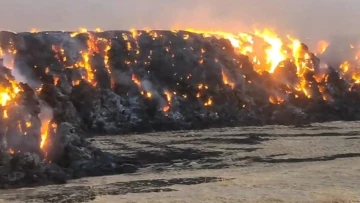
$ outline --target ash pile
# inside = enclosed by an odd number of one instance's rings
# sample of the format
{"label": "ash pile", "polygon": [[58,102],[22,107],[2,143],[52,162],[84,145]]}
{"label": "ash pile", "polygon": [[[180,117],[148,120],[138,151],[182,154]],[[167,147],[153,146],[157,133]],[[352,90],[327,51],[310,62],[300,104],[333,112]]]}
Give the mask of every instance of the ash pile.
{"label": "ash pile", "polygon": [[[309,51],[305,44],[295,41],[293,48],[286,47],[276,55],[271,55],[271,51],[275,51],[276,46],[264,36],[242,35],[235,39],[183,31],[108,31],[104,32],[52,32],[22,33],[0,32],[1,53],[4,57],[6,67],[1,66],[0,80],[1,84],[1,126],[0,187],[14,187],[32,184],[61,183],[68,179],[91,175],[102,175],[114,173],[134,172],[136,168],[121,158],[99,151],[84,139],[91,134],[119,134],[124,133],[250,125],[280,124],[287,125],[302,125],[314,122],[337,120],[360,120],[360,88],[356,78],[357,68],[352,68],[345,71],[343,64],[338,67],[323,66],[319,59]],[[255,48],[261,51],[260,55],[253,55]]]}

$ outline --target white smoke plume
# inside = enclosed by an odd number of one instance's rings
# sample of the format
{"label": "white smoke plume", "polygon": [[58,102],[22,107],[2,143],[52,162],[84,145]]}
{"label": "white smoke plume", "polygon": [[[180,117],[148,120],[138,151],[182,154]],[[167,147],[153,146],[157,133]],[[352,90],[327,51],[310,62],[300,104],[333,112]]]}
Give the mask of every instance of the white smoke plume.
{"label": "white smoke plume", "polygon": [[47,104],[45,102],[41,100],[40,103],[40,107],[41,111],[39,115],[40,121],[41,119],[42,124],[44,124],[44,123],[49,121],[52,120],[53,116],[53,109]]}
{"label": "white smoke plume", "polygon": [[3,0],[0,9],[0,18],[5,19],[0,28],[4,30],[25,31],[35,28],[42,30],[73,30],[80,27],[110,29],[149,28],[168,29],[174,26],[183,27],[192,27],[202,29],[219,29],[238,32],[256,25],[275,27],[278,31],[299,36],[303,40],[310,41],[335,35],[358,33],[360,13],[357,9],[360,5],[360,1],[352,0],[316,0],[312,1],[286,0],[273,0],[269,1],[259,0],[227,0],[223,1],[215,0],[158,0],[154,1],[148,0],[109,0],[105,1],[93,0],[37,0],[36,3],[22,0]]}
{"label": "white smoke plume", "polygon": [[153,98],[157,100],[162,106],[165,106],[166,105],[166,101],[156,89],[154,88],[152,83],[148,80],[143,80],[141,83],[142,88],[147,92],[150,92],[151,93]]}

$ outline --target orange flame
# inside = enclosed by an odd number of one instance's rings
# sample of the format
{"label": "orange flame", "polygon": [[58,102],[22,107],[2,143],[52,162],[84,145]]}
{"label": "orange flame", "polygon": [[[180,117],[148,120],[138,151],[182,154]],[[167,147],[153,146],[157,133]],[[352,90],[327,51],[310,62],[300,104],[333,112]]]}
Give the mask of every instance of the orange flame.
{"label": "orange flame", "polygon": [[284,99],[280,97],[278,97],[270,96],[269,101],[270,102],[273,104],[280,104],[284,102]]}
{"label": "orange flame", "polygon": [[48,137],[50,124],[50,120],[45,122],[44,122],[41,127],[41,137],[40,148],[43,149],[46,143]]}
{"label": "orange flame", "polygon": [[318,42],[317,47],[317,54],[323,54],[325,52],[329,45],[329,42],[325,41],[326,40],[322,40]]}
{"label": "orange flame", "polygon": [[223,81],[225,85],[229,85],[233,90],[235,88],[235,84],[228,81],[230,80],[228,79],[227,75],[225,75],[224,71],[222,71],[222,75]]}
{"label": "orange flame", "polygon": [[136,78],[135,74],[132,74],[132,80],[140,89],[141,87],[141,82]]}
{"label": "orange flame", "polygon": [[164,112],[167,112],[170,108],[172,98],[172,94],[170,92],[166,91],[163,93],[165,93],[168,105],[164,106],[163,109]]}

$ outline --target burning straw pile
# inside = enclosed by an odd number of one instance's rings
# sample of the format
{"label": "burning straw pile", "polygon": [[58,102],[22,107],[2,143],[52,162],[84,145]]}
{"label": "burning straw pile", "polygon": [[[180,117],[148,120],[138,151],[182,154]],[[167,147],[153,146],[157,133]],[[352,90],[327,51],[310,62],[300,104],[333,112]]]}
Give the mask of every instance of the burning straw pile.
{"label": "burning straw pile", "polygon": [[302,125],[312,122],[335,120],[355,120],[360,118],[360,79],[356,56],[350,61],[346,61],[337,67],[321,65],[320,60],[308,50],[307,46],[290,37],[282,40],[269,30],[257,31],[251,34],[243,33],[235,35],[221,32],[177,31],[122,31],[90,32],[82,30],[77,32],[0,33],[0,46],[5,66],[0,64],[0,113],[1,137],[0,154],[0,186],[6,187],[57,182],[61,183],[67,179],[90,175],[99,175],[134,171],[135,167],[127,164],[120,158],[100,151],[89,144],[84,138],[89,132],[99,134],[113,134],[159,130],[196,129],[215,127],[247,125],[282,124]]}

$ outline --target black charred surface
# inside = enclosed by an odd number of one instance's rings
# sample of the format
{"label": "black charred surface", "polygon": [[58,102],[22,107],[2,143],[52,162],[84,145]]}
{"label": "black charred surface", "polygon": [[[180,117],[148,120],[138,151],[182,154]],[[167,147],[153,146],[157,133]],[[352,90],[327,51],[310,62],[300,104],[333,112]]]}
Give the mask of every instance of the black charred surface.
{"label": "black charred surface", "polygon": [[[22,76],[21,90],[12,105],[0,108],[0,113],[4,114],[5,110],[8,118],[0,119],[0,187],[14,187],[32,184],[61,183],[68,179],[91,175],[99,175],[128,172],[132,172],[137,169],[118,157],[101,152],[85,141],[84,136],[95,134],[116,134],[123,133],[207,128],[231,126],[277,124],[302,126],[307,123],[335,120],[360,120],[360,85],[351,83],[339,75],[336,69],[330,67],[321,81],[316,80],[316,75],[321,72],[319,59],[309,52],[310,59],[299,59],[313,64],[314,68],[302,73],[302,85],[307,87],[307,94],[295,86],[300,83],[295,64],[290,61],[283,61],[274,73],[257,73],[247,56],[237,54],[229,41],[187,32],[158,31],[154,32],[139,31],[135,34],[127,31],[100,32],[82,33],[74,35],[68,32],[13,33],[0,31],[0,47],[13,53],[14,70]],[[53,118],[50,124],[58,126],[50,129],[48,141],[44,149],[40,149],[40,129],[42,125],[39,115],[42,103],[46,103],[53,110]],[[0,84],[4,89],[12,86],[13,77],[10,69],[0,66]],[[282,98],[282,102],[275,104],[269,101],[269,97]],[[302,51],[308,52],[306,45],[302,45]],[[227,76],[228,82],[224,82],[223,74]],[[31,121],[31,126],[27,126],[27,121]],[[9,154],[10,148],[14,154]]]}
{"label": "black charred surface", "polygon": [[[315,80],[315,75],[319,70],[319,59],[310,53],[310,59],[298,59],[304,62],[312,62],[314,69],[303,73],[303,78],[311,98],[295,88],[295,85],[300,83],[296,73],[296,67],[291,61],[284,61],[273,74],[256,73],[248,57],[236,54],[228,40],[208,37],[183,31],[176,32],[164,31],[149,32],[139,31],[134,35],[129,31],[84,32],[73,36],[68,33],[57,32],[23,33],[16,34],[4,32],[0,36],[3,48],[16,47],[17,52],[14,63],[21,74],[29,78],[29,83],[43,84],[41,98],[54,108],[56,122],[69,122],[81,131],[102,134],[112,134],[159,130],[199,129],[210,127],[274,124],[296,124],[317,121],[358,119],[360,105],[351,101],[359,95],[359,91],[341,78],[337,72],[330,68],[325,81],[320,82]],[[269,96],[279,96],[285,100],[281,105],[269,103]],[[222,73],[226,74],[234,89],[223,82]],[[82,54],[87,53],[89,65],[85,65]],[[302,43],[302,52],[308,52],[308,47]],[[324,101],[321,87],[328,97],[328,101]],[[140,87],[134,82],[134,78],[142,83]],[[170,102],[164,92],[170,93],[171,97]],[[69,107],[72,111],[64,113],[65,107]],[[169,106],[168,110],[164,113],[163,108]],[[151,97],[146,97],[147,93],[151,93]],[[351,86],[353,91],[348,95]],[[211,104],[205,105],[211,99]],[[184,39],[185,34],[190,37]]]}

